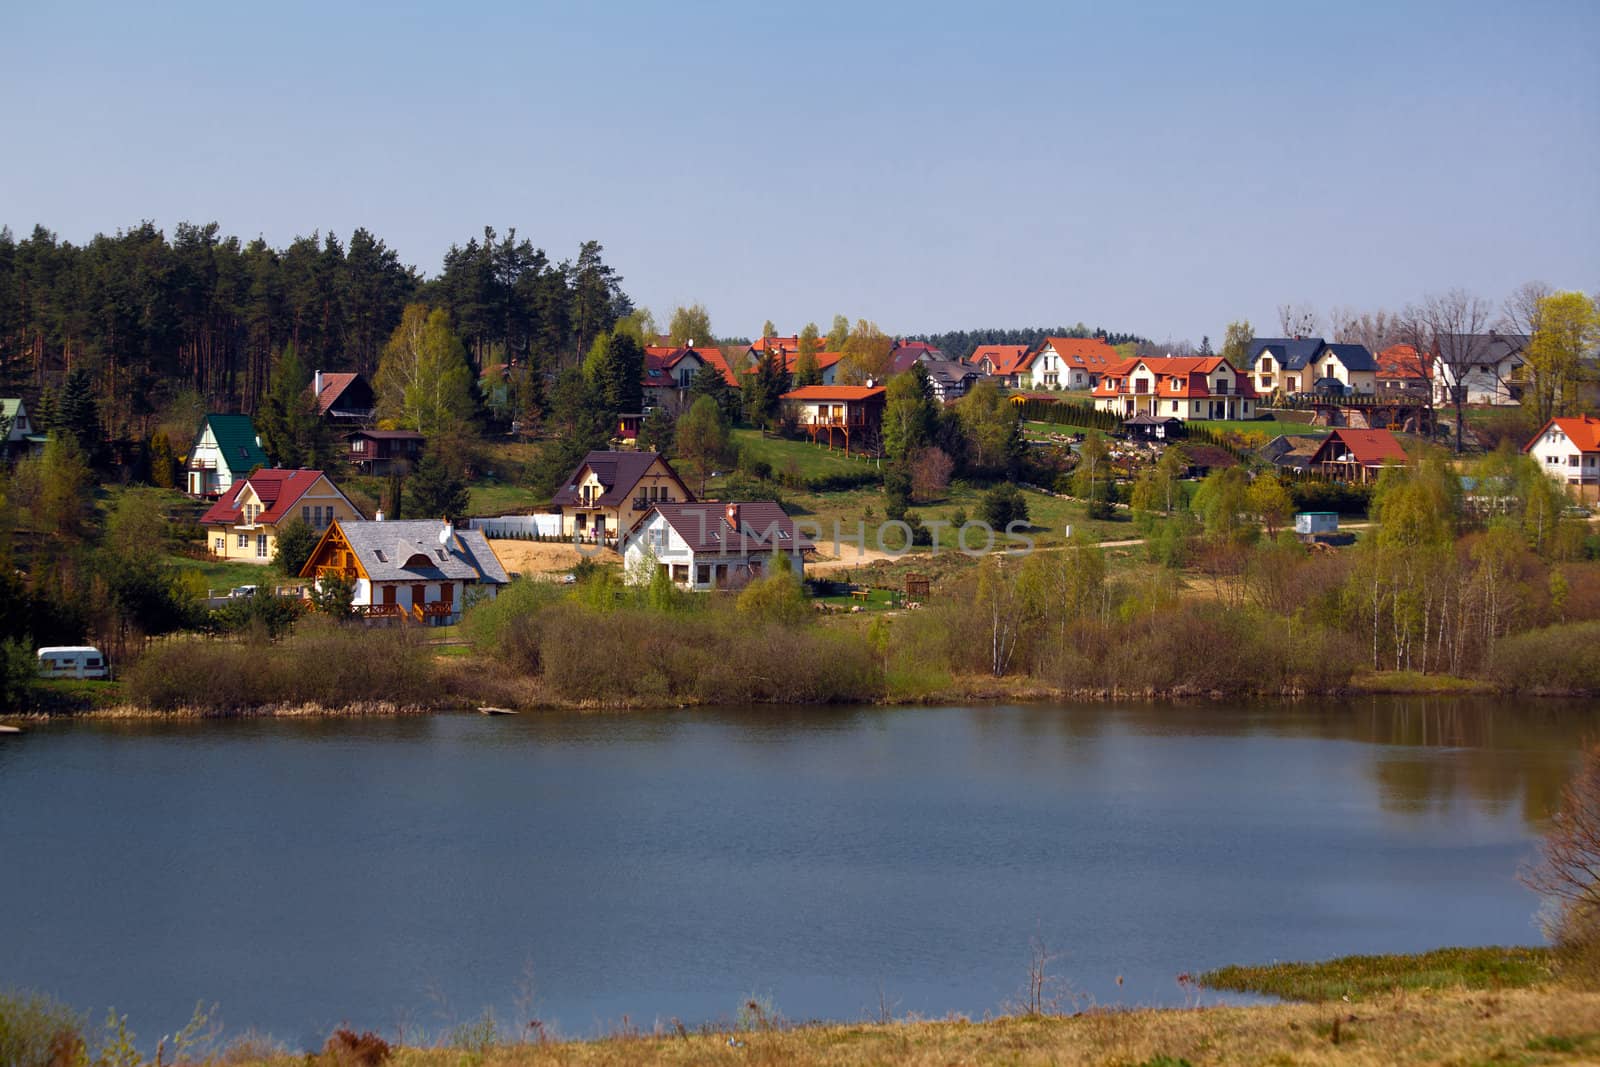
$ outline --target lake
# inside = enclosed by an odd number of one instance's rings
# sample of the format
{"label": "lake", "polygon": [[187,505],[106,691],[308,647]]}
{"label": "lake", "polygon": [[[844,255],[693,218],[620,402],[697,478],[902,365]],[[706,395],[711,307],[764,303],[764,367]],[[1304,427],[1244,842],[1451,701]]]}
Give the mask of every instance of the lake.
{"label": "lake", "polygon": [[43,724],[0,742],[0,985],[43,990],[100,1018],[113,1006],[145,1041],[181,1027],[198,1001],[215,1002],[231,1032],[251,1027],[303,1048],[341,1024],[431,1037],[490,1008],[509,1031],[536,1017],[565,1036],[588,1036],[621,1024],[731,1020],[752,994],[791,1020],[963,1012],[974,1017],[1004,1009],[1024,986],[1031,942],[1043,942],[1078,1003],[1170,1006],[1191,1000],[1175,976],[1229,963],[1541,940],[1536,898],[1516,880],[1585,738],[1600,737],[1600,710],[1568,703],[1378,698],[1342,703],[915,708],[749,708],[615,715]]}

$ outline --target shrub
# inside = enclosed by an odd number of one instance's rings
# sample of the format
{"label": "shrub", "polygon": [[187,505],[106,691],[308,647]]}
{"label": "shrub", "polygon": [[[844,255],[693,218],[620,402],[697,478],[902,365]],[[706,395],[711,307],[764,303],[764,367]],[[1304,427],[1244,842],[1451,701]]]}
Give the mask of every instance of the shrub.
{"label": "shrub", "polygon": [[392,1051],[388,1043],[379,1036],[369,1031],[358,1034],[347,1028],[339,1028],[326,1042],[323,1052],[323,1059],[343,1067],[379,1067],[390,1059]]}
{"label": "shrub", "polygon": [[1027,522],[1029,517],[1026,499],[1017,487],[1008,483],[1003,483],[992,488],[984,494],[980,509],[982,519],[995,531],[1004,531],[1011,522]]}
{"label": "shrub", "polygon": [[1546,926],[1564,976],[1588,987],[1600,987],[1600,744],[1594,744],[1583,753],[1578,770],[1564,788],[1561,801],[1543,841],[1541,856],[1536,865],[1522,872],[1523,882],[1546,897],[1554,908]]}
{"label": "shrub", "polygon": [[87,1062],[82,1017],[65,1006],[43,995],[17,991],[0,991],[0,1063],[12,1067],[50,1067]]}
{"label": "shrub", "polygon": [[1600,692],[1600,620],[1546,627],[1506,637],[1497,642],[1487,670],[1489,679],[1506,689],[1552,694],[1580,694]]}

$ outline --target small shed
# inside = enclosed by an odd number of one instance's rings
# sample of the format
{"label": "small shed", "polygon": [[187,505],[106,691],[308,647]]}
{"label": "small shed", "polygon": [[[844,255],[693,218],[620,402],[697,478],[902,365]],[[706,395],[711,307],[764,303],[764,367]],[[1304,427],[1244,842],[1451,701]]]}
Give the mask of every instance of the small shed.
{"label": "small shed", "polygon": [[1124,420],[1122,424],[1126,431],[1136,438],[1162,440],[1177,436],[1183,425],[1181,419],[1157,417],[1145,412],[1140,412],[1129,418]]}
{"label": "small shed", "polygon": [[926,600],[930,592],[930,580],[927,575],[912,573],[905,576],[905,594],[908,599],[917,600]]}
{"label": "small shed", "polygon": [[1295,515],[1295,531],[1298,536],[1314,536],[1334,533],[1338,531],[1338,514],[1334,512],[1302,512]]}

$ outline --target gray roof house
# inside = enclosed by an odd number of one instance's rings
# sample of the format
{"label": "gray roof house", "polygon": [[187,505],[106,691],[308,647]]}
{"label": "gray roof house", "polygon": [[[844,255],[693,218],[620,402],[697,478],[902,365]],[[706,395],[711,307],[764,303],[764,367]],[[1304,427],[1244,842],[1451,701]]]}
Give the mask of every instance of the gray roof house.
{"label": "gray roof house", "polygon": [[333,521],[299,574],[317,581],[338,576],[354,584],[353,608],[362,616],[444,625],[458,620],[470,589],[492,597],[510,579],[482,532],[458,528],[438,519]]}
{"label": "gray roof house", "polygon": [[1348,392],[1373,393],[1376,389],[1377,359],[1363,344],[1328,342],[1321,338],[1289,338],[1254,338],[1248,351],[1248,367],[1257,391],[1263,393],[1278,392],[1292,394],[1311,391],[1320,379],[1334,379]]}

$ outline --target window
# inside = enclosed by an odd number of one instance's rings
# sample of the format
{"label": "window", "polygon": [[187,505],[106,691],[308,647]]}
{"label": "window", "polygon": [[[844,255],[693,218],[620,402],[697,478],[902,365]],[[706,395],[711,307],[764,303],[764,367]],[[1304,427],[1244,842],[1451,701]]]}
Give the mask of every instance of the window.
{"label": "window", "polygon": [[1178,401],[1174,400],[1171,403],[1171,408],[1172,412],[1177,413],[1179,409],[1180,405]]}
{"label": "window", "polygon": [[364,453],[366,450],[366,440],[358,438],[351,441],[351,451],[354,453]]}
{"label": "window", "polygon": [[697,564],[696,569],[696,584],[703,585],[711,583],[711,565],[707,564]]}
{"label": "window", "polygon": [[1559,464],[1559,457],[1552,455],[1547,455],[1545,458],[1547,464]]}
{"label": "window", "polygon": [[266,558],[268,554],[267,551],[267,535],[263,533],[257,535],[256,546],[256,556],[259,558]]}
{"label": "window", "polygon": [[1575,467],[1579,465],[1579,456],[1576,454],[1569,456],[1569,465]]}
{"label": "window", "polygon": [[303,506],[301,510],[302,514],[302,521],[306,523],[309,526],[314,526],[310,507]]}
{"label": "window", "polygon": [[249,541],[249,535],[246,533],[239,533],[238,536],[237,546],[240,548],[244,548],[248,547]]}
{"label": "window", "polygon": [[215,539],[215,552],[220,555],[225,553],[226,547],[226,537],[219,537]]}

